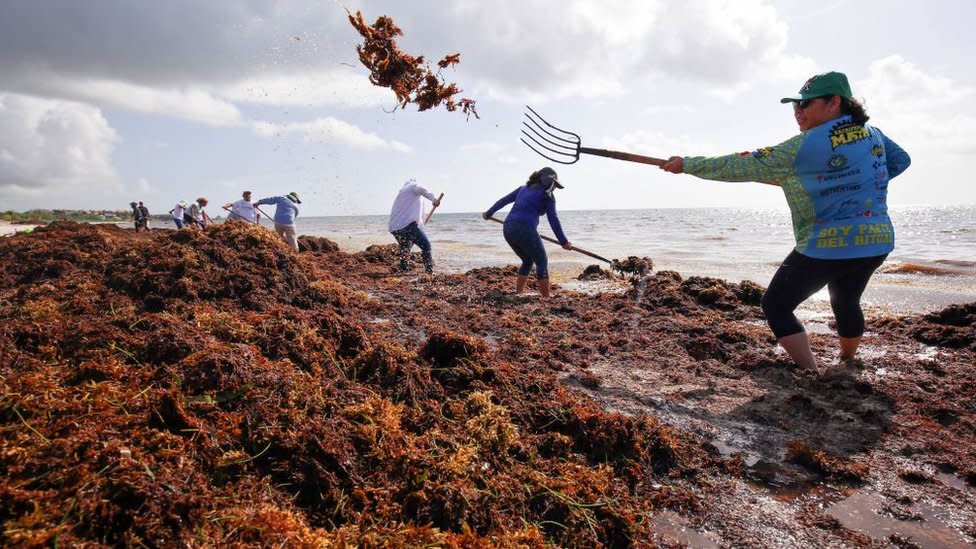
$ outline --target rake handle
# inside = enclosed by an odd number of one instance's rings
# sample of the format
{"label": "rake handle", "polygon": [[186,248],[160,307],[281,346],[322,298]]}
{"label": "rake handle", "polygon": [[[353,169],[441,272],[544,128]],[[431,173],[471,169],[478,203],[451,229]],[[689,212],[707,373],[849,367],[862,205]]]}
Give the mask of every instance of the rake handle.
{"label": "rake handle", "polygon": [[[581,253],[590,257],[607,263],[612,265],[612,261],[589,251],[574,246],[570,246],[571,250]],[[562,244],[557,240],[540,234],[540,237],[544,240],[560,245]],[[494,217],[488,217],[488,219],[504,225],[504,222]]]}
{"label": "rake handle", "polygon": [[659,166],[663,165],[667,160],[618,151],[590,148],[584,147],[580,147],[578,152],[582,153],[606,157],[615,159],[654,165]]}
{"label": "rake handle", "polygon": [[[231,215],[244,220],[245,221],[252,224],[257,224],[257,221],[251,221],[244,218],[239,215],[230,208],[226,207],[227,206],[222,206],[222,210],[223,209],[230,213]],[[232,219],[230,216],[228,219]]]}
{"label": "rake handle", "polygon": [[259,207],[255,205],[254,208],[266,217],[273,222],[274,222],[274,218],[270,216],[262,210]]}
{"label": "rake handle", "polygon": [[[425,218],[424,222],[425,226],[430,221],[433,214],[437,207],[435,204]],[[444,195],[444,193],[440,193],[440,195],[437,200],[439,204],[442,199],[443,199]]]}

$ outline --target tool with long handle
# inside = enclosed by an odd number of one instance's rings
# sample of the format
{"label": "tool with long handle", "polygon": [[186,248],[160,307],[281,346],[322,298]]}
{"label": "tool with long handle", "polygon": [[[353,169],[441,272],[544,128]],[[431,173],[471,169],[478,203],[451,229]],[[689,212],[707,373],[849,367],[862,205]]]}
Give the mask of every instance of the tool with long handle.
{"label": "tool with long handle", "polygon": [[[425,226],[429,222],[434,212],[438,206],[434,205],[426,217],[424,221]],[[439,205],[444,196],[444,193],[441,193],[438,198],[437,200],[437,204]]]}
{"label": "tool with long handle", "polygon": [[258,211],[266,217],[273,222],[274,222],[274,219],[262,210],[256,206],[254,206],[257,211]]}
{"label": "tool with long handle", "polygon": [[[571,250],[581,253],[595,259],[605,262],[612,265],[614,262],[601,256],[575,246],[570,246]],[[558,240],[543,235],[539,235],[542,239],[553,243],[561,245]],[[490,217],[487,219],[503,224],[504,222],[494,217]]]}
{"label": "tool with long handle", "polygon": [[258,222],[256,221],[252,221],[245,218],[241,216],[232,210],[232,209],[225,206],[222,206],[222,210],[223,209],[230,213],[233,217],[229,217],[229,219],[237,218],[245,221],[252,224],[256,224]]}
{"label": "tool with long handle", "polygon": [[525,113],[524,127],[521,131],[524,137],[520,138],[523,143],[539,155],[554,162],[562,164],[572,164],[578,161],[581,154],[587,154],[634,162],[649,164],[660,166],[665,163],[665,159],[656,158],[618,151],[585,147],[581,147],[581,139],[578,134],[561,129],[549,123],[530,107],[526,106],[529,112]]}

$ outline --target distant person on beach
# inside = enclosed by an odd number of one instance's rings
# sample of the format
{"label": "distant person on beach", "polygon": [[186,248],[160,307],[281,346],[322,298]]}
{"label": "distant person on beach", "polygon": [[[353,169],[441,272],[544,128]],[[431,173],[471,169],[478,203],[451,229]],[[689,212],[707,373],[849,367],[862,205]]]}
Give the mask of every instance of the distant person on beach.
{"label": "distant person on beach", "polygon": [[242,199],[238,200],[231,204],[224,205],[224,209],[229,211],[228,220],[234,220],[243,221],[255,224],[259,224],[258,212],[251,201],[252,191],[244,191],[242,194]]}
{"label": "distant person on beach", "polygon": [[660,168],[673,173],[687,173],[705,179],[721,181],[755,181],[782,187],[791,211],[796,246],[777,270],[761,302],[771,330],[793,361],[802,368],[817,368],[806,331],[794,314],[795,307],[827,285],[838,331],[841,361],[848,362],[854,358],[866,325],[859,300],[871,276],[894,248],[894,231],[886,210],[888,181],[902,173],[910,165],[910,157],[905,151],[876,128],[867,124],[869,118],[862,104],[854,99],[846,75],[829,71],[809,78],[796,95],[781,99],[781,103],[790,103],[801,133],[777,145],[748,152],[717,157],[672,157]]}
{"label": "distant person on beach", "polygon": [[558,179],[557,173],[551,167],[546,167],[532,173],[526,183],[500,199],[483,214],[483,219],[489,219],[500,209],[509,203],[514,203],[504,221],[503,230],[504,238],[522,262],[516,281],[516,293],[521,294],[524,290],[533,265],[535,265],[538,288],[541,296],[547,298],[550,294],[547,254],[538,230],[539,219],[544,213],[547,217],[551,228],[561,246],[567,250],[573,247],[564,234],[556,210],[554,190],[563,188]]}
{"label": "distant person on beach", "polygon": [[139,208],[137,202],[130,202],[130,206],[132,210],[132,214],[134,225],[135,232],[139,232],[143,227],[145,223],[145,217],[143,213]]}
{"label": "distant person on beach", "polygon": [[422,257],[425,273],[432,274],[434,265],[433,261],[431,244],[423,229],[423,210],[420,198],[424,197],[431,201],[434,207],[439,206],[440,200],[432,193],[418,184],[412,177],[405,182],[397,194],[393,203],[388,223],[388,229],[398,243],[399,270],[403,272],[408,270],[407,256],[414,243],[421,249]]}
{"label": "distant person on beach", "polygon": [[204,229],[213,223],[213,221],[205,210],[208,203],[208,200],[204,197],[199,197],[186,211],[184,218],[184,223],[188,225],[195,225],[202,229]]}
{"label": "distant person on beach", "polygon": [[183,229],[183,220],[186,215],[186,202],[181,200],[169,212],[172,217],[174,223],[178,229]]}
{"label": "distant person on beach", "polygon": [[138,204],[137,208],[141,215],[142,219],[142,227],[147,231],[150,229],[149,225],[150,213],[148,209],[141,200]]}
{"label": "distant person on beach", "polygon": [[302,204],[296,192],[291,192],[284,196],[275,196],[262,199],[253,204],[255,207],[267,204],[274,204],[276,207],[273,219],[276,233],[295,250],[299,252],[295,221],[299,214],[299,210],[296,204]]}

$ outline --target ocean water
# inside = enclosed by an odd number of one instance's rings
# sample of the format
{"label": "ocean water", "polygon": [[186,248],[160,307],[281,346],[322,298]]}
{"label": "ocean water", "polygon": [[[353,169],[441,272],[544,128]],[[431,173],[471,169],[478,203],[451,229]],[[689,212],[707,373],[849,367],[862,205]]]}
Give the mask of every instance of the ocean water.
{"label": "ocean water", "polygon": [[[664,209],[565,211],[559,213],[565,234],[575,246],[609,259],[623,259],[632,256],[652,258],[655,270],[674,270],[685,276],[712,276],[735,282],[749,280],[765,286],[793,246],[790,215],[784,206],[783,210],[719,209]],[[976,205],[952,207],[895,207],[889,212],[895,226],[896,248],[868,286],[864,296],[864,304],[886,313],[931,312],[952,303],[976,302]],[[481,219],[480,213],[442,213],[438,210],[426,228],[438,272],[463,272],[478,267],[518,264],[518,260],[503,239],[501,224]],[[325,237],[338,243],[342,250],[355,253],[372,244],[389,244],[395,241],[386,229],[387,215],[299,218],[299,233]],[[547,242],[553,282],[570,282],[588,265],[605,263]],[[547,221],[540,219],[540,233],[552,237]],[[823,290],[811,300],[826,303],[827,295]],[[503,220],[505,211],[495,215]]]}

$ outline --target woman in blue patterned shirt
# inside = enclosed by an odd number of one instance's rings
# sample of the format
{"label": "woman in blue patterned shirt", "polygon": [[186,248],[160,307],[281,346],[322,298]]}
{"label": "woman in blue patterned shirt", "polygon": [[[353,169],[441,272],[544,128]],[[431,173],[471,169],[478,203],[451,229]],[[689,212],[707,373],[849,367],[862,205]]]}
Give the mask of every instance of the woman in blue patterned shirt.
{"label": "woman in blue patterned shirt", "polygon": [[776,272],[763,298],[762,307],[774,335],[796,364],[803,368],[817,368],[806,331],[793,312],[798,305],[827,285],[837,325],[841,360],[853,360],[866,326],[859,300],[870,278],[894,247],[894,232],[887,211],[887,189],[889,180],[902,173],[910,165],[910,155],[876,128],[867,124],[869,118],[861,104],[853,97],[846,75],[836,71],[811,76],[795,96],[783,98],[781,103],[791,103],[801,133],[777,145],[749,152],[718,157],[672,157],[660,168],[673,173],[687,173],[705,179],[724,181],[756,181],[782,187],[791,211],[796,246]]}

